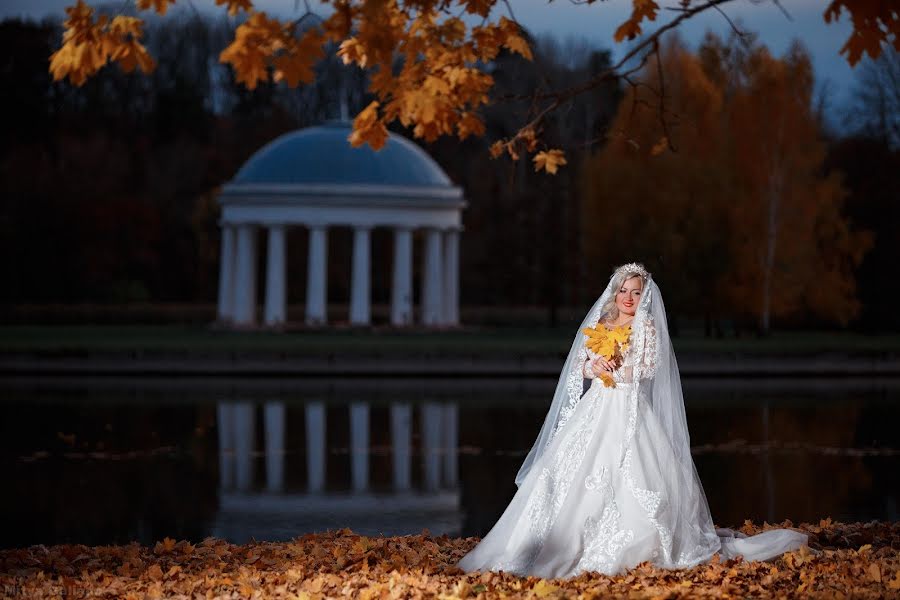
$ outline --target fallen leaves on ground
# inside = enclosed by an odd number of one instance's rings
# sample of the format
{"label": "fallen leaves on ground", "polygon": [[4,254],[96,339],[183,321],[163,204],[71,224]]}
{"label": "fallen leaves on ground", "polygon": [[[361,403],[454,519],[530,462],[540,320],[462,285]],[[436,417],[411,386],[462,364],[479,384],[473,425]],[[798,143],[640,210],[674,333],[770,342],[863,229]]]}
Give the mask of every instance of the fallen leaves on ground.
{"label": "fallen leaves on ground", "polygon": [[[809,546],[765,562],[712,559],[709,563],[685,570],[664,570],[644,563],[622,575],[612,576],[590,573],[568,580],[550,580],[499,573],[463,573],[454,565],[476,543],[476,538],[435,537],[428,534],[386,538],[358,536],[349,530],[304,535],[287,542],[255,542],[239,546],[211,537],[197,544],[165,538],[152,548],[135,543],[123,546],[41,545],[0,551],[0,588],[9,596],[34,598],[67,596],[134,599],[171,597],[192,598],[270,598],[311,599],[345,596],[363,598],[550,598],[569,597],[592,598],[626,596],[630,598],[767,597],[878,598],[900,596],[900,523],[838,523],[826,518],[817,524],[804,524],[796,528],[809,533]],[[749,534],[776,527],[793,527],[792,523],[754,525],[748,521],[740,530]]]}

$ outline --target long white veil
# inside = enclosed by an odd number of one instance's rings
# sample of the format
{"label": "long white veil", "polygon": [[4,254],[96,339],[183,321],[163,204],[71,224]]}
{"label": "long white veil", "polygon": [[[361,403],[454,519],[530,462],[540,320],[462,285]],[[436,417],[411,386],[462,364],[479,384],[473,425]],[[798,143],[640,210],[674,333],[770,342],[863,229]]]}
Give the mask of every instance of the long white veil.
{"label": "long white veil", "polygon": [[[690,445],[679,373],[668,331],[665,309],[659,289],[652,277],[641,265],[631,263],[618,267],[612,275],[604,291],[592,306],[577,330],[559,378],[549,410],[537,439],[520,468],[515,480],[519,486],[536,460],[540,457],[555,434],[566,422],[583,394],[583,376],[581,368],[587,356],[583,328],[596,326],[614,295],[628,274],[640,274],[644,280],[641,298],[632,323],[634,363],[631,392],[634,400],[644,394],[667,434],[669,442],[686,473],[693,471],[693,462],[690,455]],[[648,337],[648,329],[656,334]]]}
{"label": "long white veil", "polygon": [[638,427],[638,403],[641,399],[649,405],[665,436],[654,441],[654,448],[660,459],[659,464],[669,464],[673,453],[678,472],[668,475],[679,480],[678,489],[690,491],[679,495],[666,494],[664,510],[671,534],[662,562],[670,566],[687,566],[698,562],[719,549],[726,556],[741,554],[748,559],[762,559],[798,547],[806,542],[806,535],[790,530],[772,530],[749,538],[727,529],[715,529],[704,491],[691,456],[689,436],[679,371],[668,330],[665,308],[659,288],[643,266],[635,262],[618,267],[613,273],[604,291],[592,306],[577,330],[559,378],[551,405],[536,441],[524,461],[515,479],[517,486],[521,484],[559,430],[565,425],[583,394],[584,380],[582,366],[587,356],[583,328],[596,326],[609,306],[617,290],[630,275],[639,274],[643,280],[641,296],[632,324],[631,350],[632,354],[629,393],[629,420],[624,424],[626,433],[618,463],[621,467],[626,458],[626,451]]}

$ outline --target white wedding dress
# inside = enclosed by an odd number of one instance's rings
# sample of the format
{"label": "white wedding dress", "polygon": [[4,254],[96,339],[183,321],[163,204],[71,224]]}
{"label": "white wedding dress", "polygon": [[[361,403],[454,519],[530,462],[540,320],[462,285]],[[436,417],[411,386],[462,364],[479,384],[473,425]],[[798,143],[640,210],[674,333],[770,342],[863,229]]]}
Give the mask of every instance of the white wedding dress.
{"label": "white wedding dress", "polygon": [[[663,312],[650,310],[644,298],[644,314],[638,313],[623,364],[612,374],[617,386],[608,387],[592,374],[587,363],[594,355],[588,350],[577,348],[584,338],[578,335],[560,381],[560,389],[541,434],[517,479],[520,488],[492,530],[458,565],[465,571],[493,570],[550,578],[571,577],[588,570],[615,575],[646,560],[664,568],[685,568],[707,561],[717,552],[728,558],[739,554],[749,560],[770,558],[807,543],[806,534],[780,528],[749,537],[731,530],[714,528],[700,482],[689,454],[686,429],[680,434],[678,418],[684,418],[681,391],[660,368],[669,369],[668,360],[673,361]],[[604,303],[602,296],[583,324],[596,325]],[[648,277],[645,297],[659,291]],[[593,378],[589,389],[581,396],[584,377]]]}

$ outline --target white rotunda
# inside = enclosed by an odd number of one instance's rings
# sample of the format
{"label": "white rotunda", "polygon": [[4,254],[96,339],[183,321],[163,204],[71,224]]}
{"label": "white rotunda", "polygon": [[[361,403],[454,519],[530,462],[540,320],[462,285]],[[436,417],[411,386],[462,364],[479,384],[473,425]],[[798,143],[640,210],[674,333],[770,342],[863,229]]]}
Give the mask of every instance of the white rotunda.
{"label": "white rotunda", "polygon": [[459,324],[459,239],[462,209],[467,205],[462,192],[427,153],[407,138],[391,133],[384,147],[376,152],[366,145],[353,149],[347,140],[352,125],[346,121],[336,121],[283,134],[255,153],[221,191],[221,249],[218,306],[218,321],[240,327],[256,326],[257,238],[261,228],[268,235],[265,271],[264,325],[277,326],[286,321],[286,228],[299,225],[309,229],[309,241],[305,309],[305,322],[309,325],[324,325],[327,321],[327,236],[330,228],[349,227],[354,231],[353,239],[349,322],[357,326],[371,323],[370,234],[375,227],[390,227],[394,234],[390,321],[395,326],[413,325],[413,230],[425,230],[420,312],[421,323],[430,326],[450,326]]}

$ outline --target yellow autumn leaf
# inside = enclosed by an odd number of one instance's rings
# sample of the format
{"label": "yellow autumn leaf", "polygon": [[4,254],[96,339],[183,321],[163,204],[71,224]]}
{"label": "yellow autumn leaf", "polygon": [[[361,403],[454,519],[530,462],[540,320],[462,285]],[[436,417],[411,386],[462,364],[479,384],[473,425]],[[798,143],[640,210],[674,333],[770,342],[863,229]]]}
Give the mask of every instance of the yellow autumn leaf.
{"label": "yellow autumn leaf", "polygon": [[626,39],[631,40],[638,36],[642,33],[641,23],[645,20],[654,21],[659,7],[657,3],[653,0],[632,0],[632,13],[628,20],[621,24],[616,30],[614,34],[614,38],[616,42],[620,42]]}
{"label": "yellow autumn leaf", "polygon": [[563,151],[558,149],[552,149],[548,151],[542,151],[533,157],[533,161],[535,164],[535,171],[544,170],[551,174],[557,173],[558,167],[567,164]]}
{"label": "yellow autumn leaf", "polygon": [[596,327],[584,328],[583,331],[589,338],[585,341],[585,346],[595,353],[609,360],[615,356],[617,349],[617,343],[610,335],[610,331],[605,327],[601,325],[597,325]]}
{"label": "yellow autumn leaf", "polygon": [[624,349],[628,342],[632,330],[630,324],[623,327],[615,327],[609,330],[607,334],[610,339],[619,345],[621,349]]}
{"label": "yellow autumn leaf", "polygon": [[168,537],[166,537],[155,545],[154,551],[156,554],[169,553],[173,551],[178,541]]}
{"label": "yellow autumn leaf", "polygon": [[485,126],[481,118],[471,112],[466,111],[461,116],[457,125],[458,136],[461,140],[464,139],[470,135],[479,136],[483,135],[485,130]]}
{"label": "yellow autumn leaf", "polygon": [[231,16],[235,16],[242,10],[249,13],[253,8],[252,0],[215,0],[216,6],[227,5],[228,7],[228,14]]}
{"label": "yellow autumn leaf", "polygon": [[176,0],[137,0],[136,3],[137,7],[141,10],[147,10],[151,8],[156,11],[160,15],[164,17],[168,9],[169,5],[174,4]]}
{"label": "yellow autumn leaf", "polygon": [[540,579],[534,586],[531,591],[535,596],[543,598],[561,590],[561,588],[548,582],[544,579]]}
{"label": "yellow autumn leaf", "polygon": [[379,101],[372,101],[367,107],[360,112],[354,120],[353,126],[353,130],[347,139],[353,147],[358,147],[367,142],[373,149],[378,150],[386,143],[388,136],[387,130],[383,123],[378,119],[378,113]]}
{"label": "yellow autumn leaf", "polygon": [[651,149],[651,155],[656,156],[662,153],[667,149],[669,145],[669,141],[667,137],[663,136]]}
{"label": "yellow autumn leaf", "polygon": [[285,81],[290,87],[295,87],[301,83],[309,83],[314,80],[315,74],[313,69],[314,63],[325,54],[322,48],[323,36],[317,29],[308,29],[299,42],[292,42],[287,50],[274,59],[273,64],[275,68],[274,77],[275,81]]}
{"label": "yellow autumn leaf", "polygon": [[900,590],[900,569],[894,573],[894,577],[890,580],[886,582],[887,587],[892,590]]}

